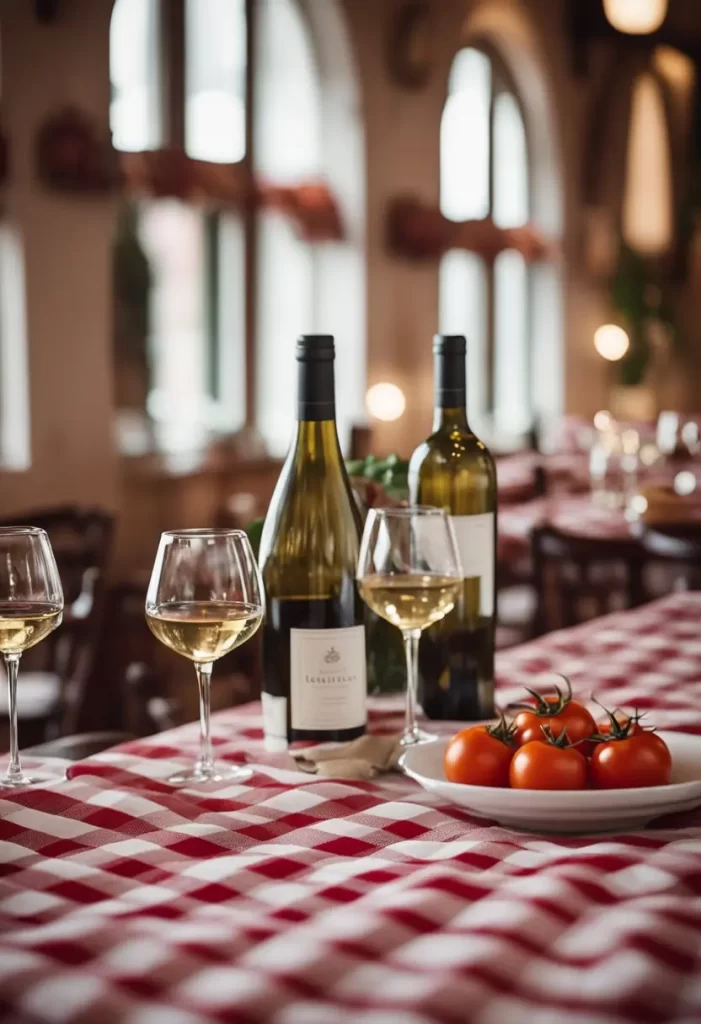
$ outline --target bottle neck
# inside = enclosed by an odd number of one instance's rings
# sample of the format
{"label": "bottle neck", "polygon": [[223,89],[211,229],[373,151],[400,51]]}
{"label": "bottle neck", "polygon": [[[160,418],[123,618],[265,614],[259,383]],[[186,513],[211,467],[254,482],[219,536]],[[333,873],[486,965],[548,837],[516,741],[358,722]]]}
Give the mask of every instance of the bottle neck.
{"label": "bottle neck", "polygon": [[463,404],[453,407],[443,406],[436,404],[434,408],[433,424],[432,428],[433,432],[443,429],[459,429],[466,432],[470,430],[467,418],[465,405],[463,399]]}
{"label": "bottle neck", "polygon": [[329,468],[337,462],[341,464],[340,446],[337,434],[336,423],[334,419],[320,420],[303,420],[299,419],[292,448],[295,458],[313,462],[323,460]]}
{"label": "bottle neck", "polygon": [[298,423],[294,446],[298,457],[313,461],[322,458],[334,461],[333,456],[340,454],[335,418],[334,381],[334,363],[332,359],[309,358],[298,361],[298,400],[297,417]]}
{"label": "bottle neck", "polygon": [[458,428],[464,430],[468,429],[466,406],[466,378],[465,357],[464,352],[460,354],[452,353],[437,353],[434,358],[434,408],[433,431],[445,428]]}
{"label": "bottle neck", "polygon": [[311,359],[300,359],[298,363],[298,399],[297,418],[300,424],[333,421],[335,420],[334,359]]}

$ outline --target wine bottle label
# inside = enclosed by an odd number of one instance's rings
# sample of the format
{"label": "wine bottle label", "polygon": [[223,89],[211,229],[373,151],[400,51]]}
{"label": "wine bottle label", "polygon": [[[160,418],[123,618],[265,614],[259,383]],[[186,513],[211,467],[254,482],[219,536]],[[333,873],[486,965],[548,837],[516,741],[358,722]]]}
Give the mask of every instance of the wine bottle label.
{"label": "wine bottle label", "polygon": [[285,750],[288,746],[287,735],[287,698],[273,695],[264,691],[261,695],[262,715],[266,750],[273,752]]}
{"label": "wine bottle label", "polygon": [[290,629],[290,672],[291,725],[293,729],[318,731],[350,729],[362,726],[366,720],[366,666],[364,625],[335,629]]}
{"label": "wine bottle label", "polygon": [[480,615],[492,616],[494,612],[495,554],[494,512],[474,515],[459,515],[451,517],[465,579],[480,578]]}

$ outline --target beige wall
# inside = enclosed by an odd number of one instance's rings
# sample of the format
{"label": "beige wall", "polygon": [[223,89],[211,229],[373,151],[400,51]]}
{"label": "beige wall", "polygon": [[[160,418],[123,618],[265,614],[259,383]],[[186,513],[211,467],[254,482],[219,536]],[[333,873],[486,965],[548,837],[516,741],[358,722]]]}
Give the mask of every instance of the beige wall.
{"label": "beige wall", "polygon": [[11,143],[11,179],[6,192],[6,211],[18,230],[24,248],[30,389],[31,469],[25,473],[0,473],[0,514],[72,500],[112,507],[117,504],[117,467],[112,439],[111,280],[112,203],[102,198],[68,198],[51,194],[37,181],[33,152],[37,131],[48,114],[73,103],[93,116],[100,131],[108,131],[108,28],[111,0],[68,0],[58,6],[58,18],[47,26],[35,19],[33,3],[3,0],[0,9],[2,37],[2,123]]}

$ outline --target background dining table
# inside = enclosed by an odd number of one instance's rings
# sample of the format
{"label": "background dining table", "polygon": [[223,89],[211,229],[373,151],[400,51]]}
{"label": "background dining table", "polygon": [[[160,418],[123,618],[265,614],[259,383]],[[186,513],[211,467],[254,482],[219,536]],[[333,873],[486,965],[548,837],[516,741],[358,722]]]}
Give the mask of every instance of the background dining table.
{"label": "background dining table", "polygon": [[[175,790],[163,780],[196,753],[197,725],[135,741],[70,766],[68,782],[19,792],[0,790],[0,1019],[15,1024],[271,1022],[282,1024],[417,1024],[569,1022],[576,1024],[673,1021],[686,1024],[701,1019],[701,810],[661,820],[639,833],[564,837],[512,832],[446,803],[398,773],[366,781],[314,778],[293,769],[286,756],[264,752],[258,703],[216,714],[214,728],[217,757],[256,766],[250,782]],[[498,655],[498,700],[511,701],[525,682],[551,682],[555,671],[568,674],[577,695],[648,712],[649,723],[701,735],[701,594],[686,593],[552,634]],[[393,732],[401,725],[400,698],[373,699],[369,719],[374,731]]]}

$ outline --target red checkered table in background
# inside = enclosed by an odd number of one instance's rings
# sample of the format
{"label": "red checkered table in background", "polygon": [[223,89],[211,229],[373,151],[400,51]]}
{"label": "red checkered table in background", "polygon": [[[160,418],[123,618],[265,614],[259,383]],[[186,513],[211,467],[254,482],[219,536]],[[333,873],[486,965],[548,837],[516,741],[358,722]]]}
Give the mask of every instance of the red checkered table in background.
{"label": "red checkered table in background", "polygon": [[[218,757],[259,766],[248,785],[174,791],[162,780],[197,749],[195,725],[115,749],[71,768],[72,780],[62,786],[0,795],[0,1018],[9,1022],[176,1024],[273,1021],[277,1024],[454,1024],[470,1020],[480,1024],[686,1022],[701,1020],[701,811],[628,835],[562,839],[509,832],[442,802],[399,775],[373,782],[318,781],[289,770],[262,750],[259,709],[255,704],[215,716]],[[701,732],[701,595],[677,595],[633,612],[617,614],[500,654],[499,700],[511,700],[523,682],[555,670],[568,673],[579,696],[596,693],[609,704],[637,704],[662,726]],[[399,700],[373,702],[372,728],[392,731],[400,725]]]}

